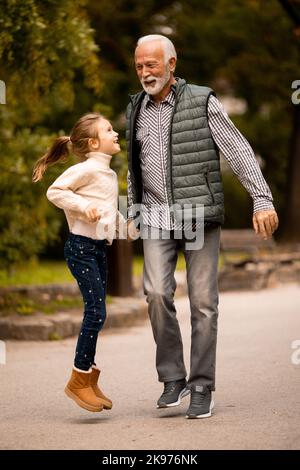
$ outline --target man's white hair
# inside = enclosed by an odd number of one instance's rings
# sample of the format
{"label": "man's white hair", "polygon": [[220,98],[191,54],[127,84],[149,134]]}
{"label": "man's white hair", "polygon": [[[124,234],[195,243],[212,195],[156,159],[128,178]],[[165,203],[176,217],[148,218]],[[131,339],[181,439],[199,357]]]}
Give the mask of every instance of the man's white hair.
{"label": "man's white hair", "polygon": [[177,60],[177,55],[175,47],[171,40],[165,36],[157,34],[150,34],[152,35],[147,35],[140,38],[137,43],[137,47],[144,43],[148,42],[159,41],[161,42],[164,50],[165,57],[165,61],[168,62],[170,58],[171,58],[175,57]]}

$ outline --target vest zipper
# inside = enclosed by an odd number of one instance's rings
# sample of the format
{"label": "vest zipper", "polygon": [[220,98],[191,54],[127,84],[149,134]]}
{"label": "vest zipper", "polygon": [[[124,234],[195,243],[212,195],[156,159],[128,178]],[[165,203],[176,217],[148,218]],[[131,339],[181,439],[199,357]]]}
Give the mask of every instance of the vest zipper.
{"label": "vest zipper", "polygon": [[[169,200],[170,206],[174,205],[173,183],[172,178],[172,147],[171,143],[172,133],[172,128],[173,120],[175,113],[175,109],[177,102],[177,95],[175,99],[174,108],[171,117],[170,123],[169,134],[169,153],[168,157],[169,165],[169,179],[170,189],[171,199]],[[170,211],[170,216],[172,224],[174,224],[175,220],[174,219],[174,213]]]}
{"label": "vest zipper", "polygon": [[215,199],[212,189],[211,185],[208,178],[208,173],[209,173],[207,169],[204,174],[206,182],[206,184],[208,188],[210,195],[212,199],[212,202],[215,203]]}
{"label": "vest zipper", "polygon": [[[174,201],[173,187],[172,170],[172,147],[171,143],[172,133],[172,128],[174,116],[176,111],[176,107],[179,99],[179,93],[181,94],[183,90],[177,90],[177,92],[175,95],[175,99],[174,108],[172,112],[170,123],[169,134],[169,152],[168,156],[169,166],[169,176],[170,188],[171,200],[168,202],[171,202],[170,206],[175,204]],[[175,220],[174,213],[172,212],[170,213],[171,221],[174,225]]]}

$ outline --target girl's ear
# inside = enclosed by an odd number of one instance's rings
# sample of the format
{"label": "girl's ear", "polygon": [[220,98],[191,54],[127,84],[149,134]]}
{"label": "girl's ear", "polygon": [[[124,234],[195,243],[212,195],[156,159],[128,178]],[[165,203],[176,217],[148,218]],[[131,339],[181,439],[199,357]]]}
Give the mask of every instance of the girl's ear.
{"label": "girl's ear", "polygon": [[88,141],[89,149],[90,147],[91,151],[95,151],[99,149],[100,145],[100,143],[98,139],[90,138]]}

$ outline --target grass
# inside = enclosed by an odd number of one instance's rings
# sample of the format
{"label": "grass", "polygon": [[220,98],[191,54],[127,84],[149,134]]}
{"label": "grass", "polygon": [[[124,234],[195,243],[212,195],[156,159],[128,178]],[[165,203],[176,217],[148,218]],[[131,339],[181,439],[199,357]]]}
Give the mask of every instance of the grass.
{"label": "grass", "polygon": [[55,313],[59,311],[65,311],[76,308],[82,308],[82,300],[80,296],[72,297],[65,297],[60,300],[51,300],[45,303],[29,298],[25,298],[21,296],[15,297],[8,299],[7,298],[5,303],[1,305],[0,312],[0,316],[4,317],[16,313],[21,316],[29,316],[34,314],[38,312],[47,315]]}
{"label": "grass", "polygon": [[[83,309],[83,303],[82,299],[80,295],[72,297],[68,297],[66,296],[60,299],[56,299],[50,300],[46,302],[40,302],[31,298],[27,298],[22,296],[6,298],[6,301],[1,305],[0,312],[0,317],[5,317],[16,313],[21,316],[28,316],[33,315],[38,312],[43,314],[48,315],[61,311],[66,311],[74,309]],[[106,303],[109,304],[113,301],[111,296],[106,296]]]}
{"label": "grass", "polygon": [[[63,261],[39,261],[41,262],[32,261],[19,267],[9,277],[5,271],[0,270],[0,287],[5,287],[23,285],[41,285],[51,283],[61,283],[74,282],[74,278],[69,271],[65,262]],[[8,292],[2,299],[0,309],[0,316],[6,316],[15,313],[24,316],[29,316],[39,312],[44,313],[45,315],[76,308],[82,308],[82,300],[80,295],[73,297],[64,295],[59,298],[50,300],[46,302],[25,297],[21,294],[11,293]],[[143,271],[143,256],[135,256],[133,263],[133,274],[136,276],[141,276]],[[227,256],[228,261],[239,261],[245,258],[245,253],[232,253]],[[179,253],[176,269],[180,271],[185,270],[185,261],[183,253]],[[225,262],[222,254],[219,260],[219,267],[221,268]],[[107,296],[107,304],[112,302],[111,296]]]}
{"label": "grass", "polygon": [[[38,285],[52,283],[74,282],[74,279],[69,270],[65,262],[63,261],[32,261],[18,267],[9,277],[4,270],[0,270],[0,287],[5,287],[23,285]],[[143,268],[143,256],[134,256],[133,271],[134,275],[141,275]],[[177,265],[177,269],[181,270],[185,269],[185,264],[183,255],[180,253]]]}
{"label": "grass", "polygon": [[[23,285],[40,285],[50,283],[57,283],[74,282],[74,279],[69,270],[64,260],[60,261],[31,261],[19,267],[9,277],[4,270],[0,270],[0,287],[5,287]],[[143,267],[143,256],[135,256],[133,264],[133,274],[137,276],[142,275]],[[179,253],[177,265],[177,270],[185,270],[185,262],[183,254]],[[246,255],[242,253],[238,254],[228,254],[228,259],[237,261],[243,259]],[[219,267],[222,267],[224,263],[222,254],[219,263]]]}
{"label": "grass", "polygon": [[31,261],[18,267],[9,277],[6,272],[0,269],[0,287],[16,286],[21,285],[34,285],[51,283],[70,282],[75,280],[69,271],[65,261]]}
{"label": "grass", "polygon": [[[17,268],[9,277],[5,271],[0,270],[0,287],[8,287],[24,285],[41,285],[51,283],[61,283],[74,282],[74,278],[69,271],[66,263],[63,261],[39,261],[41,262],[32,261]],[[46,302],[33,299],[18,293],[7,293],[2,298],[0,308],[0,316],[6,316],[15,313],[24,316],[29,316],[39,312],[46,314],[51,314],[59,311],[63,311],[78,308],[82,308],[82,299],[80,295],[74,296],[60,295],[59,298],[50,300]],[[112,302],[111,296],[107,296],[106,300],[107,304]]]}

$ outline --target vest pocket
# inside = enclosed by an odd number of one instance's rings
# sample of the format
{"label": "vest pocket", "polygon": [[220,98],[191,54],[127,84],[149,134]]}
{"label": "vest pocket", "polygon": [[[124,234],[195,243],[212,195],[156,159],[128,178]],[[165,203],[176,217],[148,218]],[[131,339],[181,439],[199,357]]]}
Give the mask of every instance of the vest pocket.
{"label": "vest pocket", "polygon": [[213,203],[215,203],[215,199],[213,191],[211,184],[209,180],[209,172],[207,169],[204,173],[204,175],[207,187],[211,197]]}

